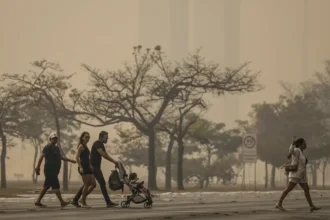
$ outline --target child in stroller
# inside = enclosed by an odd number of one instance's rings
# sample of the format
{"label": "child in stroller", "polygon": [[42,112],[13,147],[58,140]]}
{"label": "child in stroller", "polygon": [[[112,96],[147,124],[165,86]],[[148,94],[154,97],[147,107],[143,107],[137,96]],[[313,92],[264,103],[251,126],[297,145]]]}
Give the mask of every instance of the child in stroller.
{"label": "child in stroller", "polygon": [[138,182],[138,178],[136,173],[132,173],[128,176],[125,170],[125,169],[121,163],[120,164],[119,162],[117,167],[120,181],[124,183],[123,184],[128,186],[130,190],[131,194],[131,195],[127,196],[127,197],[126,201],[122,201],[121,203],[121,207],[125,208],[129,207],[131,202],[138,204],[144,203],[144,207],[147,208],[151,208],[153,202],[151,194],[149,189],[144,186],[144,181]]}

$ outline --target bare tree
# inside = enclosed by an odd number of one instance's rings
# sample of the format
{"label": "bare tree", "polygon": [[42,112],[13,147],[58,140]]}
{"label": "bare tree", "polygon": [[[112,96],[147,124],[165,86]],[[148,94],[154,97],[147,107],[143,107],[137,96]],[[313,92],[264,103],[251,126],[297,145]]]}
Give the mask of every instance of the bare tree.
{"label": "bare tree", "polygon": [[172,158],[172,150],[174,145],[174,141],[176,141],[178,145],[177,166],[177,189],[184,190],[183,179],[184,139],[190,128],[199,119],[199,115],[192,113],[194,109],[195,110],[201,110],[206,108],[206,105],[205,105],[201,95],[192,93],[193,91],[186,90],[180,92],[176,98],[175,102],[171,103],[171,109],[175,109],[175,111],[170,111],[159,123],[159,130],[163,131],[167,133],[169,137],[169,141],[166,156],[165,177],[165,181],[166,189],[169,190],[171,189],[171,182],[172,176],[171,172]]}
{"label": "bare tree", "polygon": [[[55,63],[44,60],[32,62],[32,66],[35,68],[28,74],[4,74],[3,78],[9,81],[11,87],[17,88],[21,88],[21,97],[30,98],[30,101],[38,104],[38,106],[46,110],[53,119],[58,136],[58,145],[63,155],[64,155],[69,151],[64,151],[61,145],[61,119],[66,121],[63,125],[67,125],[69,116],[63,117],[64,112],[63,108],[66,104],[67,93],[71,86],[67,81],[71,79],[73,75],[64,75],[60,65]],[[68,190],[68,163],[64,161],[63,176],[63,190]],[[75,122],[71,122],[71,125],[77,128],[79,125]]]}
{"label": "bare tree", "polygon": [[0,137],[2,146],[0,159],[1,161],[1,188],[6,188],[6,159],[8,159],[7,154],[7,149],[10,144],[10,137],[16,137],[20,136],[19,128],[25,126],[23,117],[22,119],[21,109],[24,103],[24,100],[18,97],[15,90],[11,87],[0,87]]}
{"label": "bare tree", "polygon": [[[71,111],[77,116],[77,120],[92,126],[103,126],[121,122],[127,122],[133,124],[139,130],[148,137],[149,141],[148,156],[148,183],[150,188],[157,189],[156,178],[155,143],[156,137],[155,127],[161,119],[168,106],[175,100],[181,91],[189,90],[203,94],[210,92],[219,95],[229,92],[252,92],[260,90],[261,86],[257,82],[258,73],[252,73],[247,68],[247,63],[236,69],[227,69],[221,71],[218,64],[206,63],[203,58],[199,55],[199,51],[189,57],[180,64],[176,63],[174,66],[171,62],[165,61],[165,55],[161,50],[160,46],[156,46],[153,52],[149,49],[142,53],[142,46],[134,47],[133,55],[134,63],[125,63],[124,70],[112,71],[108,71],[104,73],[87,65],[83,65],[83,68],[91,74],[91,83],[92,89],[85,93],[77,90],[72,93],[73,103]],[[91,120],[98,121],[94,123],[85,121]]]}

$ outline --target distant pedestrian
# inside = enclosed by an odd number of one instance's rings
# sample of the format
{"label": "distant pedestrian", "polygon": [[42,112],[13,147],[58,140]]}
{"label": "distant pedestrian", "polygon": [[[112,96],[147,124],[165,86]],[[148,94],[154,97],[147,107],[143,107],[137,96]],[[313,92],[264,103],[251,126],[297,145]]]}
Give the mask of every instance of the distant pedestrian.
{"label": "distant pedestrian", "polygon": [[[83,132],[80,137],[79,141],[78,148],[76,155],[76,159],[78,166],[78,171],[82,178],[84,186],[83,185],[82,198],[80,202],[81,202],[82,206],[87,208],[89,207],[86,203],[86,197],[93,191],[96,186],[96,183],[95,178],[93,173],[93,169],[91,165],[90,158],[90,151],[87,145],[90,139],[90,134],[87,132]],[[72,204],[77,207],[81,207],[77,201],[72,201]]]}
{"label": "distant pedestrian", "polygon": [[297,184],[298,184],[303,188],[305,196],[310,207],[311,212],[321,209],[320,207],[316,207],[313,203],[310,194],[309,190],[309,186],[307,180],[306,166],[308,162],[308,160],[303,153],[303,152],[307,147],[306,141],[302,138],[295,139],[293,136],[293,141],[289,149],[289,153],[288,158],[292,160],[291,165],[284,165],[288,173],[289,181],[287,188],[283,191],[278,203],[274,206],[281,211],[286,211],[282,206],[283,201],[288,194],[288,193],[292,191]]}
{"label": "distant pedestrian", "polygon": [[61,167],[61,161],[67,161],[72,163],[76,163],[76,161],[70,159],[61,154],[59,147],[56,144],[58,140],[58,137],[56,133],[51,133],[49,137],[49,142],[43,149],[35,169],[37,175],[40,175],[40,167],[44,157],[45,158],[44,171],[45,179],[43,188],[40,193],[39,197],[35,203],[35,206],[42,207],[46,207],[40,202],[50,187],[55,191],[56,195],[60,202],[62,207],[66,206],[71,203],[68,201],[64,201],[61,195],[59,182],[58,177]]}
{"label": "distant pedestrian", "polygon": [[[102,157],[113,163],[117,166],[118,162],[108,155],[105,149],[104,144],[107,143],[108,139],[108,133],[102,130],[99,134],[99,140],[95,141],[92,147],[90,157],[94,175],[101,189],[104,198],[106,203],[106,207],[110,208],[111,207],[117,206],[119,204],[115,203],[111,202],[111,201],[106,188],[106,182],[103,175],[101,168],[101,165]],[[79,198],[81,197],[83,192],[84,186],[82,186],[74,198],[72,202],[74,206],[79,207],[79,205],[77,206]]]}

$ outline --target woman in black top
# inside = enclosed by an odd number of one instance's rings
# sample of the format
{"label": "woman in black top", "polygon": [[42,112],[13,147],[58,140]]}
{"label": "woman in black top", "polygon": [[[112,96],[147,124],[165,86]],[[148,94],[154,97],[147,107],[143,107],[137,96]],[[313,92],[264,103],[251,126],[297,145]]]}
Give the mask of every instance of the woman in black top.
{"label": "woman in black top", "polygon": [[90,162],[90,151],[88,147],[87,146],[87,142],[88,144],[90,138],[90,134],[87,132],[83,132],[80,137],[78,148],[76,156],[76,160],[78,164],[78,171],[82,177],[84,185],[81,202],[83,207],[89,207],[86,203],[86,199],[87,195],[91,193],[96,186],[95,178],[93,174],[93,169]]}

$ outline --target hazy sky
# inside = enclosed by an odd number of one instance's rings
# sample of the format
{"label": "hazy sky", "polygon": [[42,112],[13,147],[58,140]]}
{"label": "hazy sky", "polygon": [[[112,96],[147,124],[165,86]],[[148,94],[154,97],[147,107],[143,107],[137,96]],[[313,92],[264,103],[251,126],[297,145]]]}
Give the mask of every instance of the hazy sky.
{"label": "hazy sky", "polygon": [[[222,63],[225,57],[224,46],[223,0],[198,0],[174,2],[163,0],[99,0],[95,1],[79,0],[0,0],[0,73],[8,72],[12,73],[29,71],[31,61],[45,59],[57,62],[69,73],[76,72],[77,76],[71,84],[82,89],[88,81],[88,75],[80,69],[80,63],[87,63],[98,68],[115,70],[121,67],[122,61],[130,60],[133,46],[140,44],[150,47],[161,44],[171,57],[179,58],[199,47],[202,47],[202,54],[208,59]],[[245,119],[252,103],[264,101],[275,101],[281,91],[278,81],[281,80],[292,83],[298,82],[303,79],[304,73],[308,78],[316,71],[322,71],[324,67],[323,62],[330,58],[330,13],[330,0],[241,0],[239,30],[239,62],[252,61],[250,68],[256,71],[262,71],[260,82],[265,85],[266,89],[258,93],[241,95],[239,99],[239,119]],[[26,171],[25,177],[30,179],[30,172],[32,164],[32,152],[21,152],[21,147],[8,151],[8,179],[13,179],[13,173],[20,173]],[[207,115],[209,119],[222,122],[225,118],[223,108],[223,98],[210,99],[214,105]],[[95,139],[99,129],[89,129]],[[79,177],[74,170],[74,179]],[[16,163],[19,159],[24,163]]]}

